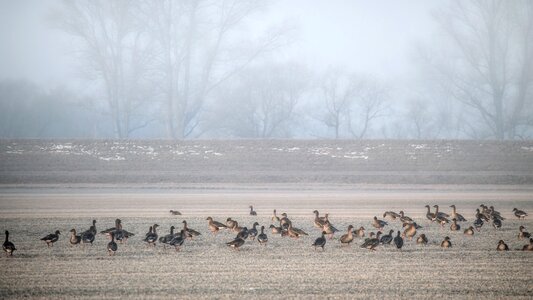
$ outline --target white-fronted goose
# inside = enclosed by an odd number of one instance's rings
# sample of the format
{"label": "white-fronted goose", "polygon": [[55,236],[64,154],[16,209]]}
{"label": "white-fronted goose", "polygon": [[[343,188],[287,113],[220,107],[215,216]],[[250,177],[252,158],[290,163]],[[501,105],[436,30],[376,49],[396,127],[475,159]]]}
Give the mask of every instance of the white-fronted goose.
{"label": "white-fronted goose", "polygon": [[108,243],[107,247],[108,253],[110,256],[114,255],[118,248],[117,244],[115,241],[115,236],[114,232],[110,232],[111,241]]}
{"label": "white-fronted goose", "polygon": [[506,219],[502,217],[500,212],[495,210],[493,206],[490,206],[489,209],[489,213],[492,219],[495,219],[504,220]]}
{"label": "white-fronted goose", "polygon": [[396,245],[397,249],[401,249],[403,246],[403,242],[404,244],[403,238],[401,236],[401,232],[399,231],[397,231],[397,235],[398,236],[394,237],[394,244]]}
{"label": "white-fronted goose", "polygon": [[394,219],[401,217],[398,213],[391,211],[387,211],[383,214],[383,218],[387,218],[388,217],[392,220],[396,220]]}
{"label": "white-fronted goose", "polygon": [[388,234],[383,235],[380,240],[380,243],[383,244],[390,244],[392,242],[393,238],[392,233],[393,235],[394,230],[391,229]]}
{"label": "white-fronted goose", "polygon": [[457,219],[453,218],[455,219],[452,219],[452,224],[450,226],[450,230],[453,231],[459,231],[461,228],[459,224],[457,224]]}
{"label": "white-fronted goose", "polygon": [[354,239],[353,232],[353,226],[351,225],[349,225],[347,229],[347,233],[341,236],[340,239],[341,244],[345,245],[349,245]]}
{"label": "white-fronted goose", "polygon": [[5,240],[3,244],[3,249],[5,252],[7,257],[8,256],[12,256],[14,251],[17,250],[12,242],[9,241],[9,233],[6,229],[5,234]]}
{"label": "white-fronted goose", "polygon": [[185,221],[182,221],[183,225],[183,230],[185,230],[187,237],[191,238],[191,239],[202,234],[199,232],[190,228],[188,228],[187,221],[183,220]]}
{"label": "white-fronted goose", "polygon": [[251,229],[248,230],[248,234],[250,239],[255,240],[256,237],[258,233],[258,231],[256,227],[257,226],[260,224],[258,222],[254,222],[254,223]]}
{"label": "white-fronted goose", "polygon": [[278,221],[279,223],[280,219],[277,215],[277,212],[275,208],[273,211],[273,215],[271,219],[272,221],[277,223]]}
{"label": "white-fronted goose", "polygon": [[235,225],[231,228],[231,231],[238,233],[242,231],[243,229],[243,227],[239,226],[239,223],[238,222],[233,220],[233,224]]}
{"label": "white-fronted goose", "polygon": [[268,238],[266,234],[264,232],[265,227],[263,226],[261,226],[261,232],[257,237],[258,242],[262,245],[266,245],[267,241],[268,243]]}
{"label": "white-fronted goose", "polygon": [[441,247],[444,248],[451,248],[452,246],[452,244],[449,237],[447,235],[441,243]]}
{"label": "white-fronted goose", "polygon": [[435,212],[435,216],[438,217],[444,218],[448,218],[451,217],[447,214],[442,212],[439,212],[439,206],[437,205],[432,206],[436,209]]}
{"label": "white-fronted goose", "polygon": [[186,233],[185,230],[182,229],[179,234],[176,234],[173,238],[168,244],[172,246],[174,246],[176,251],[180,251],[181,247],[183,244],[185,240]]}
{"label": "white-fronted goose", "polygon": [[324,252],[325,248],[326,240],[325,236],[326,232],[323,231],[321,234],[321,236],[316,239],[312,245],[313,247],[314,245],[315,252],[317,247],[321,247],[323,250]]}
{"label": "white-fronted goose", "polygon": [[427,236],[426,238],[425,234],[420,234],[418,238],[417,239],[417,244],[422,244],[427,245],[428,241]]}
{"label": "white-fronted goose", "polygon": [[270,228],[273,234],[281,234],[282,232],[282,227],[276,227],[275,225],[271,224],[269,228]]}
{"label": "white-fronted goose", "polygon": [[56,230],[55,233],[48,234],[48,235],[40,239],[43,241],[47,244],[48,248],[49,247],[53,246],[53,243],[57,242],[59,238],[60,232],[59,230]]}
{"label": "white-fronted goose", "polygon": [[449,224],[449,220],[446,218],[440,215],[436,215],[435,219],[433,220],[437,223],[441,225],[441,227],[444,227],[448,222]]}
{"label": "white-fronted goose", "polygon": [[329,221],[330,220],[326,220],[324,223],[323,230],[327,234],[329,235],[329,239],[332,239],[334,234],[339,231],[338,230],[338,229],[333,226]]}
{"label": "white-fronted goose", "polygon": [[456,206],[454,205],[449,206],[452,208],[451,218],[454,219],[455,219],[460,222],[468,221],[462,216],[462,215],[456,212]]}
{"label": "white-fronted goose", "polygon": [[257,216],[257,212],[255,211],[254,210],[252,205],[249,206],[250,210],[249,214],[252,216]]}
{"label": "white-fronted goose", "polygon": [[427,209],[426,217],[429,221],[433,221],[435,218],[435,214],[430,211],[430,207],[429,205],[425,205],[425,206]]}
{"label": "white-fronted goose", "polygon": [[287,214],[286,213],[282,213],[282,217],[280,221],[280,224],[283,229],[288,229],[289,225],[290,224],[292,223],[287,216]]}
{"label": "white-fronted goose", "polygon": [[380,244],[380,241],[381,231],[378,231],[375,238],[369,238],[359,247],[368,249],[374,251],[376,247]]}
{"label": "white-fronted goose", "polygon": [[115,221],[115,227],[113,227],[100,231],[100,234],[105,234],[109,235],[109,233],[113,232],[119,228],[120,219],[117,218]]}
{"label": "white-fronted goose", "polygon": [[87,244],[89,243],[91,244],[91,246],[95,239],[95,233],[96,229],[93,224],[93,226],[90,227],[92,228],[88,230],[83,233],[82,232],[81,239],[83,244]]}
{"label": "white-fronted goose", "polygon": [[518,239],[520,240],[530,238],[531,236],[529,232],[527,232],[524,226],[520,226],[519,229]]}
{"label": "white-fronted goose", "polygon": [[533,238],[530,238],[529,240],[529,244],[523,246],[522,250],[525,251],[533,251]]}
{"label": "white-fronted goose", "polygon": [[175,236],[174,231],[175,227],[173,226],[171,226],[170,229],[170,233],[164,236],[159,237],[159,242],[162,243],[166,248],[166,244],[168,244]]}
{"label": "white-fronted goose", "polygon": [[480,232],[481,227],[483,226],[484,222],[481,218],[477,218],[474,222],[474,226],[478,232],[479,230]]}
{"label": "white-fronted goose", "polygon": [[494,217],[493,222],[492,224],[494,228],[499,229],[502,227],[502,223],[501,219],[495,218]]}
{"label": "white-fronted goose", "polygon": [[225,244],[232,248],[236,250],[240,250],[239,249],[245,242],[245,240],[239,237],[238,237],[231,241]]}
{"label": "white-fronted goose", "polygon": [[150,227],[150,232],[147,233],[145,238],[144,241],[148,243],[148,245],[154,246],[155,247],[158,240],[157,227],[159,227],[159,225],[158,224],[154,224],[154,225]]}
{"label": "white-fronted goose", "polygon": [[464,234],[467,235],[473,236],[474,234],[474,229],[471,225],[470,227],[464,230]]}
{"label": "white-fronted goose", "polygon": [[374,215],[373,221],[372,223],[373,227],[378,228],[376,229],[381,230],[385,227],[384,226],[388,225],[388,223],[382,220],[377,219],[376,215],[375,217]]}
{"label": "white-fronted goose", "polygon": [[365,236],[365,229],[362,225],[359,229],[354,230],[355,237],[356,236],[361,238]]}
{"label": "white-fronted goose", "polygon": [[206,219],[208,222],[208,229],[215,234],[221,229],[227,228],[227,226],[217,221],[214,221],[210,216]]}
{"label": "white-fronted goose", "polygon": [[76,234],[76,230],[75,229],[71,229],[70,231],[71,235],[69,241],[71,245],[75,245],[80,244],[81,240],[81,236]]}
{"label": "white-fronted goose", "polygon": [[298,238],[303,235],[308,235],[306,232],[298,228],[293,227],[292,224],[293,223],[289,223],[287,231],[289,236],[289,237]]}
{"label": "white-fronted goose", "polygon": [[316,210],[314,210],[313,213],[315,214],[314,225],[315,227],[319,228],[323,228],[324,224],[324,219],[319,217],[319,212]]}
{"label": "white-fronted goose", "polygon": [[509,249],[508,245],[502,240],[501,240],[498,242],[497,251],[508,251]]}
{"label": "white-fronted goose", "polygon": [[518,208],[513,208],[514,215],[519,219],[525,219],[526,215],[527,217],[528,215],[525,211],[517,209]]}
{"label": "white-fronted goose", "polygon": [[403,211],[398,212],[400,213],[400,220],[402,223],[406,223],[410,224],[414,222],[413,219],[407,216],[405,216]]}
{"label": "white-fronted goose", "polygon": [[415,236],[417,231],[415,222],[412,224],[404,224],[403,227],[405,228],[402,235],[410,240]]}
{"label": "white-fronted goose", "polygon": [[182,215],[181,212],[173,210],[170,210],[170,214],[173,215]]}
{"label": "white-fronted goose", "polygon": [[226,225],[228,229],[232,229],[237,226],[237,221],[233,220],[231,219],[233,218],[227,218],[226,223]]}
{"label": "white-fronted goose", "polygon": [[244,240],[246,240],[249,236],[249,229],[248,231],[247,227],[243,227],[241,231],[238,233],[236,238],[240,238]]}
{"label": "white-fronted goose", "polygon": [[[481,211],[478,209],[476,209],[476,211],[475,218],[477,219],[481,219],[485,221],[489,221],[490,217],[485,211]],[[483,208],[483,205],[482,206]]]}

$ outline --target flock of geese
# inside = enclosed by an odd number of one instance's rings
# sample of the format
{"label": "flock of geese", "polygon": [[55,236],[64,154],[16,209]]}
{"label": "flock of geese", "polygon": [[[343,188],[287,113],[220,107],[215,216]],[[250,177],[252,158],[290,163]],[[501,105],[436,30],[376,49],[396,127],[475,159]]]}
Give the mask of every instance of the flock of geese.
{"label": "flock of geese", "polygon": [[[339,239],[341,245],[349,245],[357,238],[364,239],[360,247],[374,251],[379,245],[389,245],[393,243],[399,250],[404,246],[404,239],[412,240],[422,226],[418,225],[411,217],[405,215],[403,211],[398,212],[386,211],[383,215],[383,219],[398,220],[402,224],[403,232],[398,230],[395,236],[393,228],[383,235],[383,231],[389,223],[374,216],[372,226],[379,231],[375,232],[370,232],[367,237],[363,226],[356,229],[351,224],[347,228],[346,233],[342,234]],[[223,229],[237,234],[234,239],[225,244],[230,247],[237,250],[248,240],[255,240],[262,245],[267,245],[268,239],[264,225],[258,230],[259,222],[254,222],[251,228],[243,227],[235,220],[227,218],[225,223],[217,221],[210,217],[206,218],[209,231],[216,235]],[[188,227],[187,222],[183,221],[183,227],[178,233],[175,227],[171,225],[169,234],[160,236],[157,231],[158,224],[151,225],[143,240],[147,245],[155,247],[158,242],[166,246],[174,247],[178,252],[187,239],[193,239],[202,233]],[[491,223],[494,228],[498,229],[502,227],[503,218],[500,212],[496,211],[493,206],[488,207],[482,204],[476,211],[474,223],[463,230],[465,235],[471,236],[480,231],[485,223]],[[434,204],[435,212],[431,211],[430,206],[426,205],[427,210],[426,217],[430,222],[439,224],[443,229],[448,223],[451,231],[455,232],[460,231],[462,227],[458,222],[467,222],[466,218],[457,211],[455,205],[451,205],[452,210],[450,214],[439,211],[439,206]],[[269,228],[273,234],[290,237],[296,239],[309,234],[294,225],[285,212],[279,216],[274,208],[271,220],[277,225],[271,224]],[[335,234],[340,231],[331,222],[328,214],[322,216],[315,210],[314,226],[321,230],[321,234],[312,245],[315,249],[320,248],[324,251],[327,240],[332,240]],[[121,244],[136,235],[124,229],[120,219],[115,219],[115,226],[99,232],[107,236],[111,239],[106,248],[109,255],[114,255],[118,249],[117,241]],[[92,245],[97,235],[95,219],[89,229],[78,234],[75,229],[71,229],[69,241],[70,245],[87,244]],[[529,239],[529,243],[516,250],[533,251],[533,239],[524,226],[519,226],[518,240]],[[16,249],[14,244],[9,240],[9,233],[6,229],[3,249],[7,256],[12,256]],[[53,232],[40,239],[50,247],[59,240],[61,232],[57,230]],[[529,214],[514,207],[513,214],[519,219],[524,219]],[[497,244],[496,251],[507,251],[510,247],[501,239]],[[428,238],[422,232],[416,239],[416,244],[428,244]],[[452,241],[447,235],[440,244],[443,248],[452,248]],[[257,216],[257,212],[250,206],[250,216]],[[171,215],[182,215],[179,211],[170,210]]]}

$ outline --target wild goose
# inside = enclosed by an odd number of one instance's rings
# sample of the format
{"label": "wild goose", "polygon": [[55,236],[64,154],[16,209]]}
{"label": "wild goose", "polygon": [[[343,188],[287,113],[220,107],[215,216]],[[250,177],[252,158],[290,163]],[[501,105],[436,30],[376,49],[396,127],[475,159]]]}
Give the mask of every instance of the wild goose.
{"label": "wild goose", "polygon": [[506,219],[502,217],[500,212],[496,211],[493,206],[490,206],[489,209],[489,213],[492,219],[495,219],[504,220]]}
{"label": "wild goose", "polygon": [[280,220],[281,219],[277,216],[277,212],[275,208],[273,211],[273,215],[271,219],[274,222],[279,222]]}
{"label": "wild goose", "polygon": [[372,251],[375,251],[375,249],[380,243],[380,235],[382,234],[381,231],[378,231],[375,238],[369,238],[359,247],[368,249]]}
{"label": "wild goose", "polygon": [[250,210],[249,214],[252,216],[257,216],[257,212],[253,210],[253,206],[251,205],[249,206]]}
{"label": "wild goose", "polygon": [[12,242],[9,241],[9,233],[6,229],[5,234],[5,240],[3,244],[3,249],[6,253],[6,256],[12,256],[14,251],[17,250]]}
{"label": "wild goose", "polygon": [[236,221],[232,221],[234,222],[234,226],[231,229],[231,231],[238,233],[243,230],[243,227],[239,226],[238,222]]}
{"label": "wild goose", "polygon": [[309,235],[306,232],[298,228],[296,228],[292,226],[292,223],[289,223],[288,227],[287,232],[289,236],[289,237],[298,238],[301,236],[305,235]]}
{"label": "wild goose", "polygon": [[501,240],[498,242],[497,251],[508,251],[509,249],[508,245],[502,240]]}
{"label": "wild goose", "polygon": [[365,242],[369,240],[370,239],[374,238],[375,237],[375,233],[374,232],[370,232],[368,236],[370,237],[364,239]]}
{"label": "wild goose", "polygon": [[474,222],[474,226],[478,232],[479,232],[484,223],[482,219],[481,218],[477,218]]}
{"label": "wild goose", "polygon": [[247,227],[243,227],[241,231],[238,233],[236,238],[240,238],[244,240],[246,240],[249,236],[249,229],[248,231]]}
{"label": "wild goose", "polygon": [[265,227],[263,226],[261,226],[261,232],[257,237],[258,242],[262,245],[266,245],[267,241],[268,243],[268,238],[266,234],[264,232]]}
{"label": "wild goose", "polygon": [[173,215],[182,215],[181,212],[173,210],[170,210],[170,214]]}
{"label": "wild goose", "polygon": [[75,245],[80,244],[81,240],[81,236],[76,234],[76,230],[75,229],[71,229],[70,231],[71,235],[69,241],[71,245]]}
{"label": "wild goose", "polygon": [[425,206],[427,209],[426,217],[429,221],[433,221],[435,217],[435,214],[430,211],[430,207],[429,205],[425,205]]}
{"label": "wild goose", "polygon": [[236,225],[237,227],[237,221],[232,220],[231,218],[227,218],[226,223],[226,225],[228,229],[233,229]]}
{"label": "wild goose", "polygon": [[170,233],[164,236],[159,237],[159,242],[163,244],[166,249],[166,244],[168,244],[174,237],[175,236],[174,231],[175,227],[173,226],[171,226],[170,229]]}
{"label": "wild goose", "polygon": [[433,220],[436,222],[442,226],[440,227],[444,227],[445,224],[449,223],[449,220],[447,218],[443,217],[440,215],[436,215],[435,219]]}
{"label": "wild goose", "polygon": [[533,251],[533,238],[530,238],[529,240],[529,244],[523,246],[522,250],[525,251]]}
{"label": "wild goose", "polygon": [[383,244],[390,244],[392,242],[393,238],[392,233],[395,231],[391,229],[388,234],[383,235],[380,240],[380,243]]}
{"label": "wild goose", "polygon": [[403,246],[403,242],[404,244],[403,238],[400,236],[401,232],[399,231],[397,231],[397,234],[395,238],[394,239],[394,244],[396,245],[397,249],[401,249]]}
{"label": "wild goose", "polygon": [[513,208],[514,215],[519,219],[525,219],[526,215],[527,216],[529,215],[524,211],[517,209],[518,208]]}
{"label": "wild goose", "polygon": [[436,209],[435,212],[435,216],[438,217],[444,218],[448,218],[451,217],[447,214],[442,212],[439,212],[439,206],[437,205],[432,206]]}
{"label": "wild goose", "polygon": [[365,229],[362,225],[359,229],[354,230],[354,235],[361,238],[365,236]]}
{"label": "wild goose", "polygon": [[185,230],[182,229],[179,234],[176,234],[168,244],[171,246],[174,246],[176,251],[180,251],[182,245],[183,245],[185,238],[186,234]]}
{"label": "wild goose", "polygon": [[477,219],[481,219],[485,221],[489,221],[490,218],[487,213],[486,215],[483,211],[482,213],[479,209],[476,209],[476,211],[475,218]]}
{"label": "wild goose", "polygon": [[323,231],[321,234],[321,236],[316,239],[312,245],[313,247],[314,245],[315,252],[317,247],[321,247],[324,252],[325,248],[326,240],[325,236],[326,232]]}
{"label": "wild goose", "polygon": [[474,234],[474,229],[471,225],[470,227],[464,230],[464,235],[468,235],[473,236]]}
{"label": "wild goose", "polygon": [[420,235],[417,239],[417,244],[422,244],[427,245],[428,241],[427,236],[426,238],[425,234],[420,234]]}
{"label": "wild goose", "polygon": [[329,221],[330,220],[326,220],[324,223],[323,227],[323,231],[327,234],[329,235],[329,239],[332,239],[334,234],[339,231],[338,230],[338,229],[333,226]]}
{"label": "wild goose", "polygon": [[405,216],[403,211],[398,212],[400,213],[400,220],[402,223],[406,223],[410,224],[414,222],[413,219],[407,216]]}
{"label": "wild goose", "polygon": [[402,235],[410,240],[415,236],[417,231],[416,228],[416,223],[412,223],[414,224],[404,224],[403,227],[405,228]]}
{"label": "wild goose", "polygon": [[145,238],[146,237],[151,234],[153,233],[153,226],[149,226],[149,231],[145,234]]}
{"label": "wild goose", "polygon": [[90,229],[81,234],[81,240],[83,244],[88,244],[90,242],[91,246],[95,239],[95,233],[96,229],[94,225]]}
{"label": "wild goose", "polygon": [[202,234],[197,231],[189,228],[188,229],[187,221],[183,220],[185,221],[182,221],[183,225],[183,230],[185,230],[187,237],[192,239],[193,238]]}
{"label": "wild goose", "polygon": [[493,222],[492,224],[494,228],[498,229],[502,227],[502,223],[501,219],[495,218],[494,217]]}
{"label": "wild goose", "polygon": [[457,224],[457,219],[453,218],[455,219],[452,219],[452,224],[450,226],[450,230],[453,231],[459,231],[461,228],[459,224]]}
{"label": "wild goose", "polygon": [[100,234],[105,234],[110,235],[108,234],[118,229],[119,227],[120,219],[117,218],[115,221],[115,227],[110,228],[100,231]]}
{"label": "wild goose", "polygon": [[286,213],[282,213],[282,217],[280,221],[280,224],[283,229],[288,229],[289,225],[290,224],[292,223],[287,216],[287,214]]}
{"label": "wild goose", "polygon": [[48,235],[40,239],[43,241],[47,244],[48,248],[49,247],[53,246],[53,243],[57,242],[59,238],[60,232],[59,230],[56,230],[55,233],[48,234]]}
{"label": "wild goose", "polygon": [[108,244],[107,247],[108,253],[110,256],[114,255],[118,248],[118,247],[115,241],[115,236],[114,232],[110,232],[111,240]]}
{"label": "wild goose", "polygon": [[388,223],[382,220],[378,220],[376,216],[374,216],[372,225],[379,230],[382,230]]}
{"label": "wild goose", "polygon": [[210,216],[206,219],[208,222],[208,229],[215,234],[221,229],[227,228],[227,226],[217,221],[214,221]]}
{"label": "wild goose", "polygon": [[454,205],[450,205],[450,206],[453,210],[452,209],[451,217],[452,219],[456,219],[457,221],[462,222],[467,221],[462,215],[456,212],[456,206]]}
{"label": "wild goose", "polygon": [[398,213],[391,211],[387,211],[383,214],[383,218],[387,218],[388,217],[392,220],[396,220],[394,219],[401,217]]}
{"label": "wild goose", "polygon": [[281,234],[282,232],[282,227],[280,226],[281,227],[277,227],[272,224],[271,224],[269,228],[270,228],[273,234]]}
{"label": "wild goose", "polygon": [[323,228],[324,224],[324,219],[319,217],[319,212],[316,210],[313,211],[313,212],[315,215],[314,223],[315,227],[319,228]]}
{"label": "wild goose", "polygon": [[245,240],[241,238],[238,237],[233,240],[229,242],[226,243],[227,246],[231,247],[236,250],[239,251],[239,249],[245,242]]}
{"label": "wild goose", "polygon": [[444,248],[451,248],[452,246],[452,244],[449,237],[447,235],[441,243],[441,247]]}
{"label": "wild goose", "polygon": [[531,236],[529,232],[525,231],[525,227],[524,226],[520,226],[519,229],[518,239],[520,240],[524,239],[532,237]]}
{"label": "wild goose", "polygon": [[340,241],[342,245],[348,245],[354,240],[353,231],[352,233],[353,227],[352,225],[349,225],[347,229],[347,233],[343,235],[340,237]]}
{"label": "wild goose", "polygon": [[248,229],[249,238],[253,240],[255,240],[256,237],[258,233],[256,226],[260,225],[259,224],[258,222],[254,222],[253,226],[249,231]]}
{"label": "wild goose", "polygon": [[154,225],[150,227],[150,232],[147,233],[145,238],[144,241],[148,243],[148,245],[154,246],[155,247],[158,240],[158,236],[156,228],[160,226],[158,224],[154,224]]}

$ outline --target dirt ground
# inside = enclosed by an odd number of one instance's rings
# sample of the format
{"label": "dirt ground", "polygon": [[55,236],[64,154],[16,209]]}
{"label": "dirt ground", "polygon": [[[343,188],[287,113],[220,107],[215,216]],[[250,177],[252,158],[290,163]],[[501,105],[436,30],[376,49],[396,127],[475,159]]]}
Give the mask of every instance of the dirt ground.
{"label": "dirt ground", "polygon": [[[132,190],[103,191],[95,189],[7,189],[0,192],[0,229],[9,229],[10,239],[18,249],[12,258],[0,257],[0,298],[120,298],[258,298],[269,299],[282,297],[295,298],[428,298],[432,297],[489,298],[533,298],[533,252],[515,251],[527,243],[517,239],[519,225],[533,232],[533,217],[518,221],[510,212],[514,206],[533,213],[533,193],[526,187],[485,186],[481,188],[458,186],[441,187],[350,190],[265,191],[259,190],[230,191],[220,190],[193,191],[171,190],[160,191]],[[372,231],[371,218],[387,210],[404,211],[424,227],[418,231],[429,236],[430,245],[420,246],[409,240],[401,251],[391,246],[380,246],[374,253],[359,247],[363,240],[357,240],[349,247],[340,247],[339,236],[327,241],[325,252],[314,251],[311,244],[320,233],[313,225],[313,209],[330,214],[331,222],[343,232],[349,224]],[[228,216],[238,220],[241,225],[250,226],[255,221],[268,228],[273,209],[287,213],[296,226],[308,232],[309,236],[295,240],[268,232],[269,242],[265,248],[250,239],[238,252],[230,250],[224,243],[231,240],[236,234],[224,231],[214,237],[207,229],[207,215],[223,222]],[[472,237],[426,222],[424,204],[440,204],[441,210],[449,212],[451,203],[457,204],[458,209],[469,221],[461,224],[465,228],[472,223],[475,209],[480,204],[493,205],[507,218],[499,231],[488,224]],[[124,229],[137,234],[125,244],[120,244],[116,256],[110,258],[105,251],[107,239],[99,234],[93,246],[69,247],[69,229],[86,230],[94,217],[99,231],[112,226],[116,217],[123,219]],[[159,223],[159,234],[167,233],[171,225],[182,227],[181,220],[187,220],[190,227],[201,232],[202,236],[185,242],[181,253],[158,245],[154,248],[147,247],[141,240],[151,224]],[[59,241],[50,249],[38,239],[55,230],[63,232]],[[512,251],[502,253],[495,251],[499,239],[504,239]],[[439,245],[444,236],[451,236],[452,249],[441,249]],[[390,221],[386,229],[402,230],[399,221]],[[259,216],[249,216],[247,206],[254,204]],[[170,216],[168,209],[181,210],[183,216]]]}

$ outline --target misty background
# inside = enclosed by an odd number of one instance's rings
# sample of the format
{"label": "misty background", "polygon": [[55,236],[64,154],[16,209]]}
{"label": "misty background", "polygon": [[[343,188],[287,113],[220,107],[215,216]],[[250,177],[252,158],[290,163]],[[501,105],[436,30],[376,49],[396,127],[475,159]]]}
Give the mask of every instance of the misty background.
{"label": "misty background", "polygon": [[157,138],[170,139],[221,138],[382,139],[532,139],[533,133],[533,2],[525,0],[415,1],[238,1],[215,0],[153,1],[0,1],[0,138]]}

